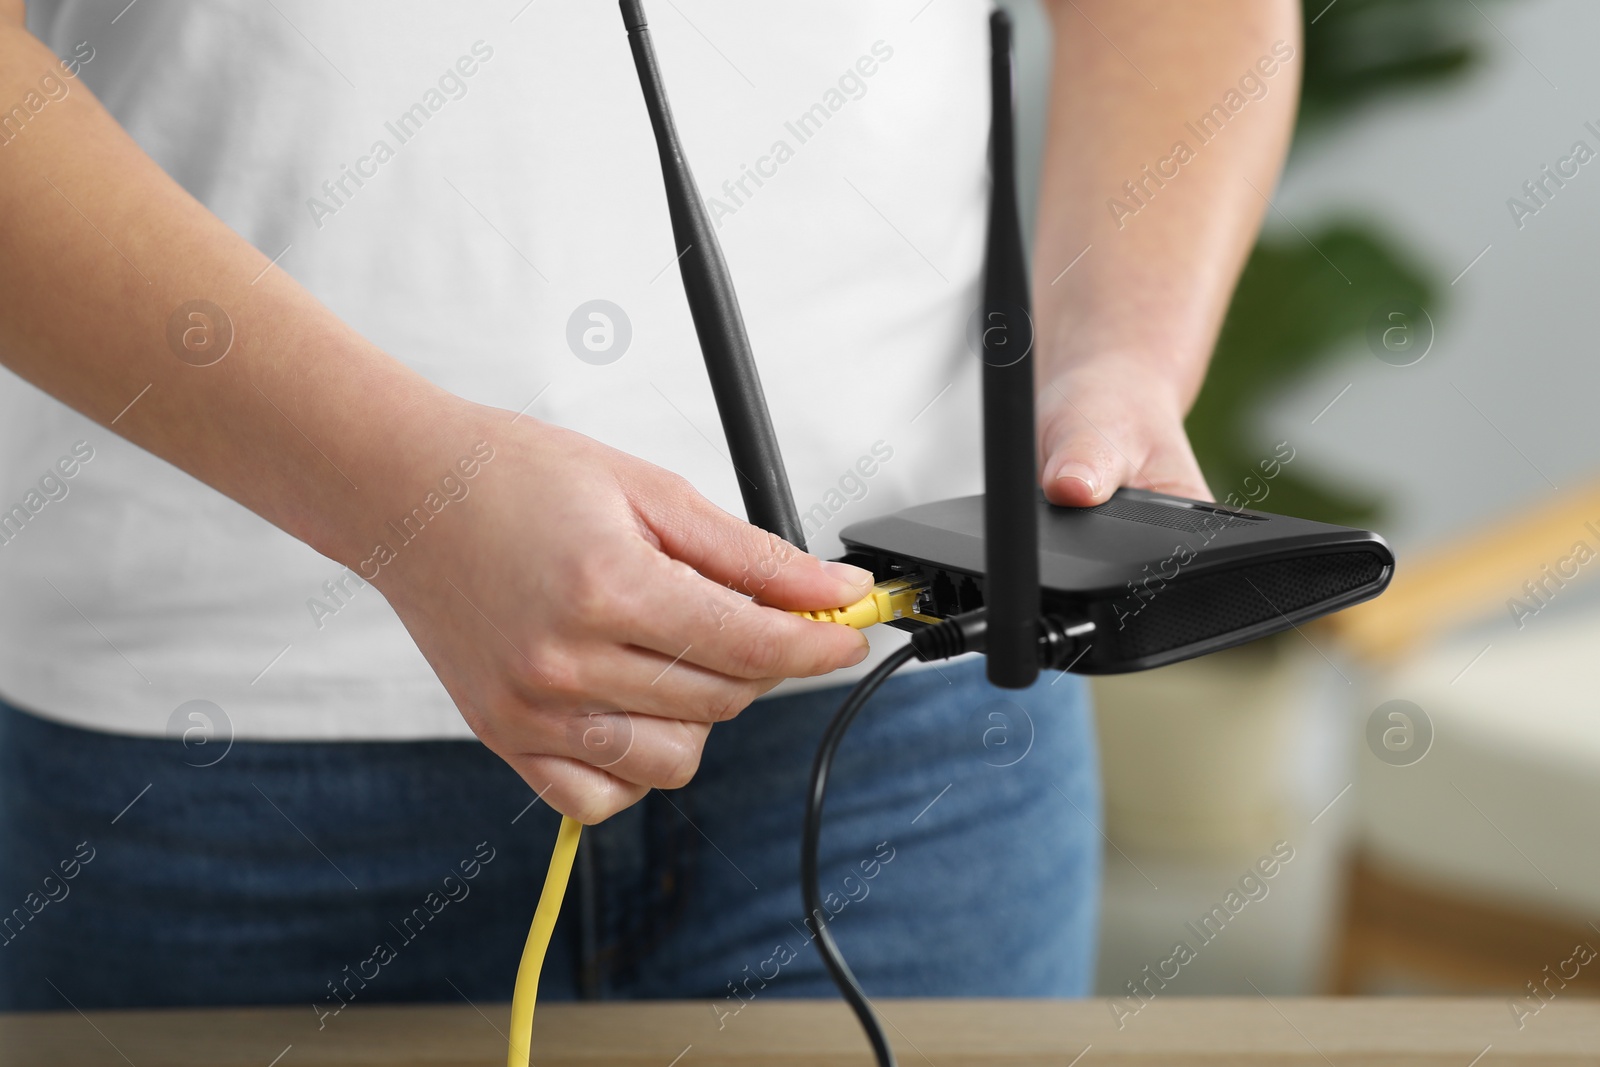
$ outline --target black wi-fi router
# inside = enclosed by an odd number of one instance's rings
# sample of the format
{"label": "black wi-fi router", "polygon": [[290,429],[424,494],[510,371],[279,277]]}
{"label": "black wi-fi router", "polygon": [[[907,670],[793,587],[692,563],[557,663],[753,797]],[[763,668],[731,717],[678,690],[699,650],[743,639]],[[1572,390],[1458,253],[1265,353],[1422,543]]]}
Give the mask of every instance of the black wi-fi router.
{"label": "black wi-fi router", "polygon": [[[1093,629],[1069,666],[1074,672],[1093,674],[1143,670],[1213,652],[1274,633],[1377,595],[1389,581],[1395,561],[1385,541],[1373,533],[1286,516],[1239,510],[1144,490],[1121,489],[1099,507],[1073,508],[1050,505],[1040,496],[1036,506],[1042,614],[1092,624]],[[979,495],[930,503],[851,525],[840,533],[851,563],[870,569],[879,580],[903,578],[922,586],[913,617],[888,623],[909,630],[985,606],[984,496]]]}
{"label": "black wi-fi router", "polygon": [[[1097,507],[1071,508],[1049,505],[1037,487],[1030,286],[1016,198],[1011,29],[999,13],[992,21],[991,140],[992,185],[980,332],[986,494],[930,503],[850,525],[840,533],[850,561],[871,570],[879,580],[903,579],[918,587],[914,607],[891,624],[912,632],[983,608],[983,624],[968,647],[988,653],[987,677],[996,685],[1015,688],[1031,684],[1042,665],[1093,674],[1135,671],[1192,658],[1280,631],[1380,594],[1391,578],[1395,558],[1383,538],[1371,532],[1125,488]],[[729,273],[679,141],[638,0],[621,3],[658,147],[685,289],[750,521],[804,549],[804,537]]]}

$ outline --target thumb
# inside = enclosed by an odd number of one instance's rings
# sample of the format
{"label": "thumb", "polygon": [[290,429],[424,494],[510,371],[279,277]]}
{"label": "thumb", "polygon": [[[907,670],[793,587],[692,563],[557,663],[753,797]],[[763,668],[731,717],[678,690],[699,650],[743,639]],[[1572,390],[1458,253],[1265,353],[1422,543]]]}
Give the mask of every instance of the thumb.
{"label": "thumb", "polygon": [[776,608],[798,610],[813,610],[850,605],[868,594],[874,582],[871,572],[846,564],[822,560],[803,551],[782,538],[732,516],[686,486],[680,493],[646,494],[635,503],[666,554],[695,568],[699,573]]}
{"label": "thumb", "polygon": [[1057,505],[1080,507],[1101,504],[1128,478],[1128,462],[1097,430],[1080,425],[1050,434],[1041,471],[1041,483],[1047,499]]}
{"label": "thumb", "polygon": [[1199,500],[1213,499],[1182,428],[1152,443],[1135,443],[1133,455],[1111,445],[1097,430],[1078,427],[1056,436],[1052,449],[1046,454],[1040,482],[1050,502],[1068,506],[1089,506],[1105,502],[1120,485],[1130,485]]}

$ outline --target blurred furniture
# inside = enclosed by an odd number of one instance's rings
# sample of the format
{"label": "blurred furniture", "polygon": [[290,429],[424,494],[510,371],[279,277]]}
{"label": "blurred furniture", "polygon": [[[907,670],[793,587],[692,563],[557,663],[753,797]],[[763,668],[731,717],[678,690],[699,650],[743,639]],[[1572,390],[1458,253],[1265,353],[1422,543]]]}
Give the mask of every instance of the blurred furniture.
{"label": "blurred furniture", "polygon": [[[1548,976],[1545,968],[1557,969],[1572,957],[1575,944],[1600,944],[1593,928],[1578,920],[1547,917],[1525,907],[1479,899],[1478,895],[1424,883],[1415,871],[1387,872],[1380,857],[1358,852],[1349,867],[1344,918],[1332,980],[1333,992],[1347,994],[1370,990],[1387,982],[1425,976],[1434,983],[1470,989],[1510,989],[1524,1011],[1537,1007],[1526,999],[1526,982],[1544,983]],[[1593,965],[1564,968],[1577,976],[1553,982],[1538,996],[1600,996],[1600,969]]]}
{"label": "blurred furniture", "polygon": [[1287,769],[1281,755],[1292,743],[1294,712],[1309,682],[1303,650],[1279,637],[1149,671],[1091,678],[1103,773],[1106,835],[1116,846],[1141,855],[1199,858],[1242,856],[1246,864],[1289,830]]}
{"label": "blurred furniture", "polygon": [[[1344,911],[1330,986],[1337,993],[1416,989],[1502,993],[1529,1011],[1545,999],[1600,993],[1600,960],[1572,963],[1578,946],[1600,946],[1600,612],[1581,584],[1600,571],[1600,558],[1580,565],[1573,559],[1579,542],[1600,555],[1600,489],[1589,487],[1500,523],[1415,563],[1403,558],[1392,589],[1377,600],[1326,620],[1322,628],[1372,667],[1371,701],[1358,710],[1357,735],[1374,707],[1392,698],[1420,706],[1433,728],[1432,748],[1411,766],[1390,766],[1363,746],[1357,761],[1355,850],[1347,869]],[[1517,626],[1506,603],[1513,596],[1533,606],[1524,582],[1544,583],[1544,606]],[[1568,577],[1547,578],[1565,560]]]}
{"label": "blurred furniture", "polygon": [[1485,522],[1477,532],[1419,558],[1402,557],[1391,586],[1381,597],[1319,621],[1318,630],[1333,633],[1348,650],[1374,664],[1392,665],[1464,619],[1503,609],[1505,598],[1522,595],[1524,581],[1541,579],[1541,568],[1568,555],[1579,539],[1600,551],[1600,535],[1588,529],[1591,522],[1600,528],[1600,488],[1599,484],[1561,493],[1544,505],[1526,509],[1506,520]]}
{"label": "blurred furniture", "polygon": [[[1465,1067],[1493,1048],[1492,1062],[1539,1067],[1594,1062],[1600,1005],[1577,1002],[1551,1005],[1536,1025],[1517,1031],[1500,1000],[1173,998],[1156,999],[1119,1031],[1103,1001],[879,1001],[901,1062],[962,1067],[1196,1067],[1222,1064]],[[310,1006],[258,1009],[0,1015],[0,1060],[10,1067],[268,1067],[435,1067],[505,1063],[505,1005],[350,1006],[319,1031]],[[780,1064],[790,1067],[870,1067],[870,1055],[851,1015],[843,1003],[757,999],[720,1026],[708,1002],[654,1002],[540,1006],[537,1017],[533,1060],[541,1067],[691,1067]]]}

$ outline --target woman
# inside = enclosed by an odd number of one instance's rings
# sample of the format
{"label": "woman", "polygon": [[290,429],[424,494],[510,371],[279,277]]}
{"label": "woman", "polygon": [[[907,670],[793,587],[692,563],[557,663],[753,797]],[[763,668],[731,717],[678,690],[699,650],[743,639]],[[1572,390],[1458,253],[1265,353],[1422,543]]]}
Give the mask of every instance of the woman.
{"label": "woman", "polygon": [[[276,4],[3,0],[0,20],[0,277],[0,461],[7,476],[0,561],[0,761],[0,1008],[309,1002],[328,1026],[349,1002],[505,997],[559,812],[593,824],[543,988],[545,995],[721,997],[724,1026],[751,997],[830,992],[800,921],[794,844],[809,754],[845,686],[904,636],[810,623],[787,612],[852,602],[870,578],[831,562],[843,524],[923,500],[977,491],[976,358],[961,340],[978,294],[987,188],[987,6],[974,0],[877,6],[662,5],[653,28],[684,136],[738,284],[813,556],[745,525],[682,298],[654,152],[617,12],[606,6]],[[1297,9],[1285,0],[1167,5],[1084,0],[1051,6],[1056,58],[1035,252],[1041,482],[1057,504],[1093,505],[1125,483],[1206,496],[1181,426],[1286,147],[1297,79]],[[1002,695],[962,662],[896,676],[848,740],[830,800],[824,878],[853,967],[872,994],[1082,995],[1090,991],[1098,877],[1098,786],[1085,691],[1073,677]],[[1177,159],[1174,142],[1222,101],[1226,130]],[[1223,96],[1251,70],[1264,92],[1237,110]]]}

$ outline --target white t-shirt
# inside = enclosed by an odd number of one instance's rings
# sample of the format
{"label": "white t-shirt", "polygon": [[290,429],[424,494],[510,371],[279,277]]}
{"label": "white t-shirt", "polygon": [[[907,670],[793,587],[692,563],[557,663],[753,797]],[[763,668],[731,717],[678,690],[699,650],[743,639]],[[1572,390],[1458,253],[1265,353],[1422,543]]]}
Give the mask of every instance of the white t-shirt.
{"label": "white t-shirt", "polygon": [[[597,2],[362,3],[327,0],[145,0],[129,7],[86,0],[29,0],[29,27],[60,56],[93,52],[78,75],[167,173],[348,322],[394,356],[456,394],[563,425],[687,476],[705,496],[736,515],[744,514],[678,275],[656,151],[617,5]],[[976,362],[963,338],[979,289],[987,196],[987,6],[979,0],[754,4],[732,0],[650,3],[651,27],[688,157],[719,226],[812,552],[837,556],[839,529],[853,521],[981,488]],[[0,374],[0,527],[0,695],[51,719],[125,734],[162,735],[179,706],[202,699],[222,707],[239,739],[441,738],[471,736],[446,693],[379,592],[242,507],[1,370]],[[632,337],[616,359],[621,319],[607,321],[574,313],[594,299],[622,308]],[[905,636],[881,626],[872,631],[877,656]]]}

